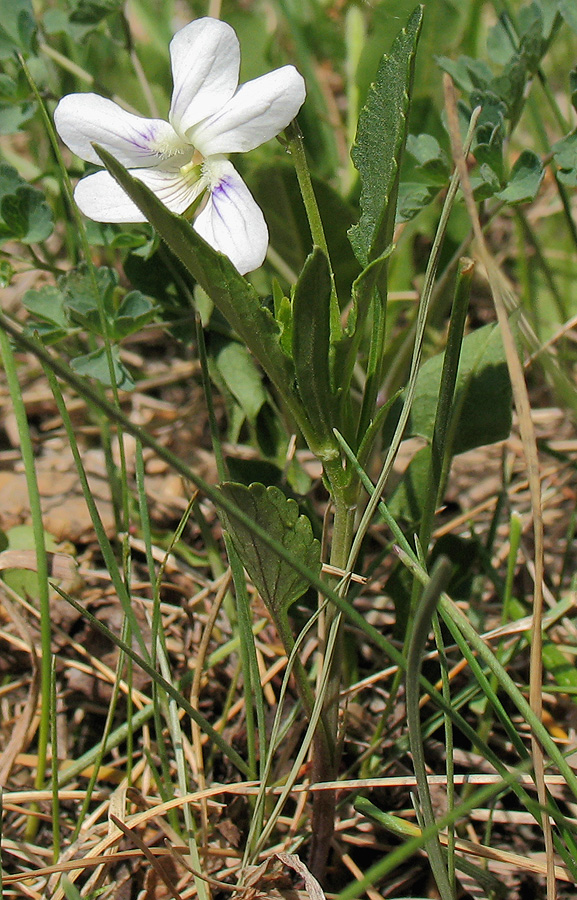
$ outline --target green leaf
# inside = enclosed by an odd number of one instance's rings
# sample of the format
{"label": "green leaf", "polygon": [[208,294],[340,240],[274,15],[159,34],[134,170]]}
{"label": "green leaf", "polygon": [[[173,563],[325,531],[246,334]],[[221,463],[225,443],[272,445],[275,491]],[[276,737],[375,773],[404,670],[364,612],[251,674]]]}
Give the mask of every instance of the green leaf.
{"label": "green leaf", "polygon": [[[300,272],[311,248],[310,229],[294,168],[283,163],[261,167],[251,174],[250,183],[251,191],[265,215],[270,234],[270,244],[295,273]],[[328,183],[313,177],[313,186],[325,232],[329,253],[333,268],[338,297],[349,297],[351,285],[358,272],[358,265],[346,232],[355,220],[354,210]]]}
{"label": "green leaf", "polygon": [[0,165],[0,241],[17,240],[26,243],[36,243],[44,240],[53,232],[53,218],[52,213],[41,192],[27,184],[11,166]]}
{"label": "green leaf", "polygon": [[519,45],[519,53],[530,74],[535,74],[547,46],[544,33],[544,20],[543,13],[537,3],[534,2],[521,8],[518,21],[521,37]]}
{"label": "green leaf", "polygon": [[430,444],[419,449],[414,455],[404,473],[402,478],[387,504],[390,512],[395,518],[400,518],[412,523],[418,523],[421,518],[429,487],[429,477],[431,453]]}
{"label": "green leaf", "polygon": [[35,114],[37,108],[35,103],[29,102],[23,102],[25,103],[13,104],[0,103],[0,135],[14,134],[21,130],[22,126],[30,120]]}
{"label": "green leaf", "polygon": [[480,201],[488,198],[494,195],[501,187],[498,177],[491,167],[487,164],[483,162],[475,175],[471,176],[471,183],[473,190],[475,200]]}
{"label": "green leaf", "polygon": [[482,107],[475,133],[475,137],[472,151],[480,165],[485,164],[496,173],[499,182],[503,181],[503,143],[506,131],[504,118],[506,111],[505,105],[496,95],[488,93],[481,94],[473,93],[471,100],[473,106],[480,105]]}
{"label": "green leaf", "polygon": [[382,254],[391,241],[395,219],[400,165],[406,139],[411,92],[414,72],[416,48],[422,23],[423,8],[419,6],[395,40],[389,54],[384,56],[378,70],[376,80],[369,90],[367,102],[360,115],[356,140],[351,156],[361,178],[361,216],[358,224],[350,228],[349,235],[355,254],[363,266]]}
{"label": "green leaf", "polygon": [[[20,596],[26,599],[34,599],[37,603],[40,592],[38,574],[34,571],[24,568],[14,568],[2,572],[2,580],[14,591]],[[1,534],[0,545],[2,549],[30,551],[35,550],[36,546],[34,531],[31,525],[18,525]],[[57,551],[57,540],[48,532],[44,530],[44,541],[45,549],[49,552]]]}
{"label": "green leaf", "polygon": [[424,208],[431,202],[438,193],[438,189],[422,183],[401,182],[399,188],[396,220],[398,223],[410,221]]}
{"label": "green leaf", "polygon": [[241,407],[246,417],[251,424],[255,424],[259,411],[267,400],[266,392],[263,386],[261,376],[253,360],[246,347],[236,341],[227,341],[215,355],[215,364],[228,389]]}
{"label": "green leaf", "polygon": [[15,168],[6,164],[0,164],[0,200],[7,196],[15,193],[19,187],[25,183]]}
{"label": "green leaf", "polygon": [[467,93],[477,90],[485,90],[491,81],[493,76],[490,68],[483,60],[479,60],[466,56],[460,56],[456,61],[439,55],[436,60],[441,69],[449,74],[457,86]]}
{"label": "green leaf", "polygon": [[577,7],[575,4],[574,0],[557,0],[558,10],[572,30],[577,33]]}
{"label": "green leaf", "polygon": [[106,267],[100,267],[95,272],[95,277],[86,264],[82,263],[59,278],[58,285],[65,296],[65,308],[70,320],[95,334],[102,335],[102,325],[99,310],[99,297],[110,321],[114,316],[113,300],[113,294],[118,282],[118,277],[116,271]]}
{"label": "green leaf", "polygon": [[[505,439],[510,433],[512,418],[512,394],[504,350],[498,326],[490,324],[476,330],[466,336],[463,341],[455,389],[452,419],[449,425],[449,448],[453,455],[487,444]],[[418,435],[428,441],[432,441],[444,357],[444,353],[428,359],[418,373],[415,395],[407,427],[407,435]],[[393,406],[385,424],[385,441],[396,425],[402,400]]]}
{"label": "green leaf", "polygon": [[570,88],[570,92],[571,102],[574,109],[577,110],[577,67],[573,68],[569,74]]}
{"label": "green leaf", "polygon": [[501,75],[493,78],[489,86],[489,91],[498,97],[505,104],[511,127],[515,126],[524,105],[525,86],[529,77],[529,70],[525,59],[517,53],[509,61]]}
{"label": "green leaf", "polygon": [[31,50],[36,28],[33,8],[31,0],[6,0],[2,4],[2,11],[0,23],[0,60],[12,57],[15,52],[22,52],[27,53]]}
{"label": "green leaf", "polygon": [[[299,514],[298,506],[295,501],[286,497],[281,490],[275,487],[266,487],[260,483],[254,483],[248,488],[240,484],[229,482],[220,485],[221,492],[277,541],[315,573],[321,573],[321,551],[319,541],[313,537],[312,527],[308,517]],[[273,550],[258,539],[246,527],[224,512],[218,512],[251,579],[274,618],[284,615],[292,603],[302,596],[308,588],[308,581],[293,570],[290,565],[277,557]]]}
{"label": "green leaf", "polygon": [[[101,348],[91,353],[78,357],[71,361],[71,368],[76,372],[81,375],[93,378],[105,387],[111,387],[111,382],[107,356],[105,348]],[[111,349],[113,361],[114,377],[116,385],[120,390],[129,391],[134,388],[134,382],[129,372],[119,357],[119,348],[114,345]]]}
{"label": "green leaf", "polygon": [[112,322],[111,335],[114,339],[119,340],[140,330],[156,316],[156,308],[151,299],[135,289],[126,294],[119,307]]}
{"label": "green leaf", "polygon": [[560,181],[570,187],[577,187],[577,133],[573,132],[553,145],[554,160],[559,168],[558,177]]}
{"label": "green leaf", "polygon": [[330,319],[331,285],[330,270],[327,258],[319,248],[315,248],[307,260],[295,288],[292,309],[292,352],[300,397],[306,409],[317,439],[334,444],[333,428],[338,426],[335,416],[335,396],[331,389],[330,362]]}
{"label": "green leaf", "polygon": [[[456,384],[453,407],[456,418],[449,427],[453,434],[452,451],[455,454],[506,438],[510,433],[512,417],[512,395],[505,355],[499,328],[494,325],[487,325],[464,337]],[[420,435],[430,441],[432,437],[444,354],[440,354],[426,361],[419,372],[408,428],[409,433]]]}
{"label": "green leaf", "polygon": [[6,259],[2,259],[0,262],[0,289],[9,286],[14,276],[15,271],[10,261]]}
{"label": "green leaf", "polygon": [[27,290],[23,297],[22,302],[25,308],[34,316],[47,323],[66,329],[70,326],[64,307],[64,298],[60,289],[54,285],[45,285],[38,290]]}
{"label": "green leaf", "polygon": [[418,165],[414,171],[420,176],[418,180],[426,184],[442,187],[446,184],[450,173],[449,163],[446,154],[435,137],[429,134],[422,134],[418,135],[408,134],[406,148],[408,153],[417,161]]}
{"label": "green leaf", "polygon": [[123,0],[77,0],[75,1],[69,14],[70,22],[86,25],[96,25],[109,14],[118,12],[123,7]]}
{"label": "green leaf", "polygon": [[133,178],[122,165],[103,149],[97,148],[105,166],[143,213],[169,247],[211,299],[262,365],[271,380],[287,401],[292,399],[294,412],[297,399],[293,391],[294,371],[291,362],[281,349],[279,328],[269,310],[263,307],[254,287],[240,275],[228,258],[208,245],[183,217],[172,214],[143,183]]}
{"label": "green leaf", "polygon": [[517,159],[512,169],[509,181],[505,189],[495,195],[506,202],[512,204],[533,201],[538,191],[544,175],[544,170],[540,159],[533,151],[524,150]]}

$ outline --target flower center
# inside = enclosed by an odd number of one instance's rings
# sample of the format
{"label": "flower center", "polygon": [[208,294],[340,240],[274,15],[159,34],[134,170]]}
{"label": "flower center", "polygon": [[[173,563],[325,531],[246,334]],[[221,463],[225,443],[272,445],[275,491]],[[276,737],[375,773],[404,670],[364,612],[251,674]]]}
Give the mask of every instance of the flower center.
{"label": "flower center", "polygon": [[196,212],[208,186],[204,177],[204,158],[196,148],[189,162],[179,168],[181,179],[187,184],[189,188],[193,188],[193,199],[189,206],[182,214],[187,218],[191,220]]}
{"label": "flower center", "polygon": [[190,161],[184,165],[180,167],[180,173],[183,178],[184,179],[190,182],[198,180],[201,173],[203,162],[203,158],[199,151],[195,149]]}

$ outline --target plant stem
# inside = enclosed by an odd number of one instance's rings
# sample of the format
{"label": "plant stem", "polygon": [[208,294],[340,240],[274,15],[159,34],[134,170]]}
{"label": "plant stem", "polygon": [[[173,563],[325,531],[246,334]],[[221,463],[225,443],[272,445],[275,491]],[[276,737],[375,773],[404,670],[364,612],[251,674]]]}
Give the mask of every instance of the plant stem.
{"label": "plant stem", "polygon": [[[313,745],[312,782],[334,781],[337,775],[339,760],[338,735],[343,639],[341,613],[335,605],[330,603],[326,607],[320,631],[323,667],[328,666],[327,690],[323,702],[321,721],[328,734],[328,749],[324,730],[318,729]],[[334,830],[336,807],[336,791],[315,791],[312,806],[312,838],[309,862],[310,871],[319,880],[323,880]],[[331,565],[344,571],[352,543],[356,505],[352,500],[352,494],[356,498],[358,480],[354,480],[355,487],[336,492],[334,498],[335,509],[330,560]],[[326,652],[327,638],[336,627],[337,631],[335,639],[335,650],[329,658]],[[346,594],[349,582],[346,576],[341,581],[338,590],[341,597]]]}
{"label": "plant stem", "polygon": [[[48,563],[46,551],[41,502],[36,472],[33,447],[24,403],[19,383],[15,359],[7,333],[0,328],[0,357],[3,363],[14,415],[17,425],[28,493],[36,557],[36,569],[38,577],[38,596],[40,611],[41,653],[41,665],[40,713],[38,733],[37,767],[34,787],[38,790],[44,787],[47,759],[47,750],[50,732],[52,684],[51,625]],[[37,830],[39,820],[34,816],[30,816],[26,830],[26,840],[32,840]]]}

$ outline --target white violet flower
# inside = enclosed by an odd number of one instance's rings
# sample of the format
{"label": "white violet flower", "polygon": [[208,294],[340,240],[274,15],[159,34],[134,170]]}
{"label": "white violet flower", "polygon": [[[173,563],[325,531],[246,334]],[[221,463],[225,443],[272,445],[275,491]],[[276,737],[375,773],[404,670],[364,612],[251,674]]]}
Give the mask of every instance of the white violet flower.
{"label": "white violet flower", "polygon": [[[305,99],[304,79],[290,64],[239,86],[240,46],[234,30],[225,22],[207,17],[193,21],[175,34],[169,46],[174,87],[168,121],[145,118],[129,113],[110,100],[89,92],[66,95],[55,109],[55,126],[65,144],[79,157],[88,162],[102,164],[91,143],[100,144],[152,190],[172,212],[183,214],[206,192],[205,204],[194,222],[194,229],[214,248],[226,254],[242,275],[261,266],[268,246],[268,231],[262,212],[226,154],[249,151],[277,135],[294,118]],[[108,172],[102,171],[80,179],[73,195],[83,214],[99,222],[144,222],[145,217]]]}

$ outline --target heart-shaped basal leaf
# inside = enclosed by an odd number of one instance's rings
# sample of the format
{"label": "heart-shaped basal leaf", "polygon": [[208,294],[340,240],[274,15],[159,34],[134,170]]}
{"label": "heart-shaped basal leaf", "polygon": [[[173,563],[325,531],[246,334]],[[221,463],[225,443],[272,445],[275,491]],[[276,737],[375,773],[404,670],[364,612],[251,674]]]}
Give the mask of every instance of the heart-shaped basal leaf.
{"label": "heart-shaped basal leaf", "polygon": [[[279,488],[253,483],[248,487],[234,482],[225,482],[219,487],[224,496],[258,524],[272,538],[293,554],[304,565],[315,573],[321,573],[321,550],[319,541],[313,536],[311,523],[306,516],[300,514],[296,501],[287,498]],[[303,595],[309,586],[307,581],[244,525],[220,509],[219,515],[247,572],[275,620],[284,617],[290,605]]]}
{"label": "heart-shaped basal leaf", "polygon": [[263,306],[255,289],[236,269],[227,257],[211,248],[182,216],[174,214],[140,181],[132,177],[127,170],[102,148],[96,147],[104,165],[139,208],[169,247],[211,299],[258,360],[297,418],[301,426],[306,423],[306,416],[293,387],[295,378],[292,363],[281,348],[279,328],[270,312]]}
{"label": "heart-shaped basal leaf", "polygon": [[411,16],[406,26],[396,38],[389,54],[383,57],[374,83],[370,88],[366,105],[360,115],[356,140],[352,152],[353,161],[360,174],[362,188],[360,204],[362,212],[358,224],[350,229],[349,236],[356,255],[363,267],[381,254],[391,242],[395,218],[400,166],[407,135],[409,106],[414,71],[416,48],[421,28],[423,9],[419,6]]}

